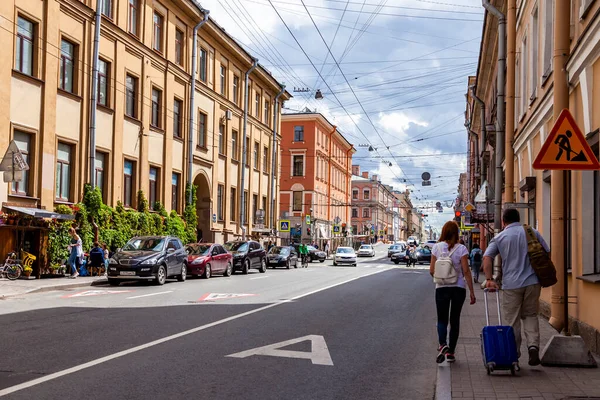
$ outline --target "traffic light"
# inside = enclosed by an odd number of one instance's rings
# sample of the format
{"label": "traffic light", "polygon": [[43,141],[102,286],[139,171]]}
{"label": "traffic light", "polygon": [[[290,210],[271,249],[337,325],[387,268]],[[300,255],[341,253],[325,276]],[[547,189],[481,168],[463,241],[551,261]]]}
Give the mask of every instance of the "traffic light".
{"label": "traffic light", "polygon": [[461,211],[455,211],[455,220],[459,225],[461,221],[461,213],[462,215]]}
{"label": "traffic light", "polygon": [[310,236],[311,234],[311,229],[309,226],[307,229],[307,235]]}

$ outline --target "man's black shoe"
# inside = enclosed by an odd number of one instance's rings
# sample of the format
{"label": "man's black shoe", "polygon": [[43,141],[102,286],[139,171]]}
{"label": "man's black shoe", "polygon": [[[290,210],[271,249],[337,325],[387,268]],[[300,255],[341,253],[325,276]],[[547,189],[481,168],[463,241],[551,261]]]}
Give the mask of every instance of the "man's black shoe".
{"label": "man's black shoe", "polygon": [[536,346],[532,346],[528,348],[529,358],[529,365],[531,366],[535,366],[540,365],[541,362],[539,356],[539,350]]}

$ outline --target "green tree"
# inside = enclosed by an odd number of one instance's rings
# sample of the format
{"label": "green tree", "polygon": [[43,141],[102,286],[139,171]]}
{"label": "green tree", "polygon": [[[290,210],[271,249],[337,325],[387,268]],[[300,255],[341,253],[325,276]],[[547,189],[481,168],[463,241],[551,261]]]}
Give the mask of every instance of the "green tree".
{"label": "green tree", "polygon": [[[197,187],[191,184],[187,184],[186,189],[186,206],[184,211],[185,229],[185,235],[180,238],[186,243],[191,243],[196,242],[197,238],[197,225],[198,221],[197,216],[197,208],[196,210],[197,194],[196,196]],[[191,203],[189,200],[191,197]]]}

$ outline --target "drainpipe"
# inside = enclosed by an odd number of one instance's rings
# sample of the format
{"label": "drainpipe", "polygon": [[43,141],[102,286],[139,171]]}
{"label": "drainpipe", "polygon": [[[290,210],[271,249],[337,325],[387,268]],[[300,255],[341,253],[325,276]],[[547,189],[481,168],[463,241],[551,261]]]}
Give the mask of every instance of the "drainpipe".
{"label": "drainpipe", "polygon": [[276,160],[277,148],[277,140],[278,118],[278,100],[280,96],[284,94],[285,90],[285,85],[281,85],[281,91],[277,95],[274,102],[273,119],[273,129],[272,152],[271,177],[271,186],[270,190],[271,204],[270,216],[271,226],[271,230],[275,231],[275,204],[276,200],[275,179]]}
{"label": "drainpipe", "polygon": [[89,142],[89,182],[93,188],[96,187],[95,174],[96,133],[96,114],[97,106],[98,84],[98,73],[99,51],[99,43],[101,28],[101,19],[103,4],[103,0],[97,0],[96,6],[95,25],[94,41],[92,67],[92,82],[90,108]]}
{"label": "drainpipe", "polygon": [[[208,21],[210,11],[202,8],[197,5],[198,9],[204,14],[204,19],[195,26],[193,30],[192,68],[191,72],[190,95],[189,123],[188,146],[188,184],[191,185],[193,178],[193,146],[195,115],[195,104],[194,106],[195,96],[196,79],[197,69],[197,37],[200,27]],[[192,191],[189,190],[188,204],[192,204]]]}
{"label": "drainpipe", "polygon": [[[552,288],[552,296],[550,324],[559,332],[563,327],[566,334],[569,335],[568,322],[568,284],[567,273],[568,261],[564,258],[568,255],[565,250],[570,243],[566,243],[566,234],[568,221],[564,220],[567,215],[566,208],[570,206],[565,200],[567,185],[568,171],[551,170],[551,242],[552,246],[551,257],[557,271],[557,283]],[[564,1],[557,1],[554,6],[555,11],[553,70],[554,87],[553,96],[553,115],[555,122],[563,109],[569,109],[569,95],[566,63],[570,54],[570,2]]]}
{"label": "drainpipe", "polygon": [[246,157],[247,150],[246,146],[247,128],[249,97],[249,76],[253,70],[258,66],[258,59],[253,59],[253,65],[245,74],[245,82],[244,105],[244,115],[242,145],[242,164],[240,169],[241,171],[241,191],[240,218],[240,224],[242,231],[242,240],[246,240],[245,217],[245,181],[246,169],[247,155]]}
{"label": "drainpipe", "polygon": [[[502,200],[502,161],[504,154],[504,138],[505,114],[504,103],[505,77],[504,73],[506,64],[506,45],[505,41],[506,31],[506,22],[505,15],[491,4],[488,0],[483,0],[482,3],[484,8],[498,19],[498,55],[497,78],[497,93],[496,146],[495,153],[496,157],[495,190],[495,206],[494,229],[496,234],[500,232],[501,228]],[[506,162],[507,169],[506,174],[508,183],[509,172],[512,177],[513,164],[512,158]],[[512,147],[512,137],[510,145]]]}

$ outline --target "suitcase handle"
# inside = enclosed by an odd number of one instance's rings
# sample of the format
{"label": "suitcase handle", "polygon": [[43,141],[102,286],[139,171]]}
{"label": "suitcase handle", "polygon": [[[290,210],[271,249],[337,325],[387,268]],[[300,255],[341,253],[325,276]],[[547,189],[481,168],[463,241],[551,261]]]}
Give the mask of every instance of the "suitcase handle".
{"label": "suitcase handle", "polygon": [[[486,326],[490,326],[489,312],[488,307],[488,298],[487,296],[490,291],[488,288],[484,289],[484,297],[486,316]],[[497,300],[497,309],[498,313],[499,325],[502,325],[501,314],[500,301],[499,294],[499,290],[493,290],[496,294]]]}

